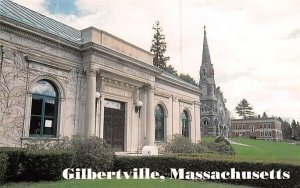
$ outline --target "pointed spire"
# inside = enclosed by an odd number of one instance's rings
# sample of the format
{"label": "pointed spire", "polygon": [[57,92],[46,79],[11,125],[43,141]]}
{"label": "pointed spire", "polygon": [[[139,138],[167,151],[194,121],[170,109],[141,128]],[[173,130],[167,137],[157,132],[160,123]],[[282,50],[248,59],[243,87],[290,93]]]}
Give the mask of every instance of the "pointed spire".
{"label": "pointed spire", "polygon": [[206,32],[206,28],[204,25],[204,36],[203,45],[202,60],[202,64],[211,64],[211,62],[209,50],[207,41]]}

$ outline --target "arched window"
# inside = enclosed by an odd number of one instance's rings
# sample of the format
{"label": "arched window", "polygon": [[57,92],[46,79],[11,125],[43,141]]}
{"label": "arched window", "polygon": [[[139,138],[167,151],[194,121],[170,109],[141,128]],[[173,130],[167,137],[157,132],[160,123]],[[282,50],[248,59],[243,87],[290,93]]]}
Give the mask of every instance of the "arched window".
{"label": "arched window", "polygon": [[203,122],[204,126],[208,126],[209,125],[209,121],[208,120],[204,120]]}
{"label": "arched window", "polygon": [[186,110],[184,110],[182,114],[182,135],[185,137],[189,137],[189,119],[188,114]]}
{"label": "arched window", "polygon": [[53,84],[46,80],[40,80],[33,86],[32,93],[32,102],[31,115],[29,135],[32,136],[41,136],[56,137],[57,125],[58,98],[58,93],[56,88]]}
{"label": "arched window", "polygon": [[164,141],[164,123],[165,115],[163,109],[161,105],[157,105],[155,109],[155,141]]}

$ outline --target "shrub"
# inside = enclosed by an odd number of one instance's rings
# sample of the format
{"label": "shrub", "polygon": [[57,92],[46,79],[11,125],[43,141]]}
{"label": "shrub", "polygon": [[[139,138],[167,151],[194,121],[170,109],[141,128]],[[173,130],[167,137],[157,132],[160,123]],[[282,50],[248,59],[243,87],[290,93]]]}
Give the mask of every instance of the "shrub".
{"label": "shrub", "polygon": [[225,142],[218,142],[220,143],[213,142],[209,142],[211,143],[207,143],[207,147],[211,150],[218,153],[218,154],[225,155],[235,155],[235,152],[233,148],[229,143],[229,145]]}
{"label": "shrub", "polygon": [[178,134],[175,134],[169,142],[168,141],[165,147],[165,152],[170,153],[191,153],[196,152],[197,149],[195,144],[191,142],[192,141],[188,138],[182,136]]}
{"label": "shrub", "polygon": [[0,153],[0,183],[1,183],[5,180],[7,165],[8,167],[8,155],[3,153]]}
{"label": "shrub", "polygon": [[219,136],[215,139],[215,143],[225,142],[227,145],[231,145],[229,141],[223,136]]}
{"label": "shrub", "polygon": [[98,137],[91,137],[87,138],[79,136],[74,136],[71,140],[70,149],[73,153],[73,162],[72,166],[74,167],[83,168],[91,168],[98,171],[108,171],[112,169],[115,156],[113,151],[111,149],[105,142],[104,140]]}
{"label": "shrub", "polygon": [[235,152],[229,141],[224,137],[222,136],[220,136],[216,138],[214,142],[200,142],[197,144],[198,152],[203,153],[217,153],[223,155],[235,155]]}

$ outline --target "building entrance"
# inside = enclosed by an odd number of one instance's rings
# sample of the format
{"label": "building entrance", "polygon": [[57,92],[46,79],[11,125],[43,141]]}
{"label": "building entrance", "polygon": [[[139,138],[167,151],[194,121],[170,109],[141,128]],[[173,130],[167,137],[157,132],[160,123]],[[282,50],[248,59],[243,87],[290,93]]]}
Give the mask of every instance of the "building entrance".
{"label": "building entrance", "polygon": [[105,100],[104,109],[104,132],[103,136],[105,141],[116,151],[124,151],[124,136],[125,116],[125,103],[109,100]]}

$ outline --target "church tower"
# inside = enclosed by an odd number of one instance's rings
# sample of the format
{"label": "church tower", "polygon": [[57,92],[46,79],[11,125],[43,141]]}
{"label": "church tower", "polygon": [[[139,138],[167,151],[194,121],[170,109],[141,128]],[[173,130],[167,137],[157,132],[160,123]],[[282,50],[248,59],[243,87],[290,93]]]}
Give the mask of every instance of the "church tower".
{"label": "church tower", "polygon": [[214,76],[214,68],[212,62],[211,64],[211,59],[207,39],[206,29],[204,26],[203,52],[202,50],[202,61],[200,69],[200,77],[199,86],[203,93],[200,97],[201,107],[201,117],[200,115],[201,123],[201,134],[204,135],[215,136],[222,135],[226,136],[225,130],[226,130],[228,125],[227,118],[228,112],[225,106],[225,100],[223,99],[223,95],[219,87],[217,89],[216,86]]}

